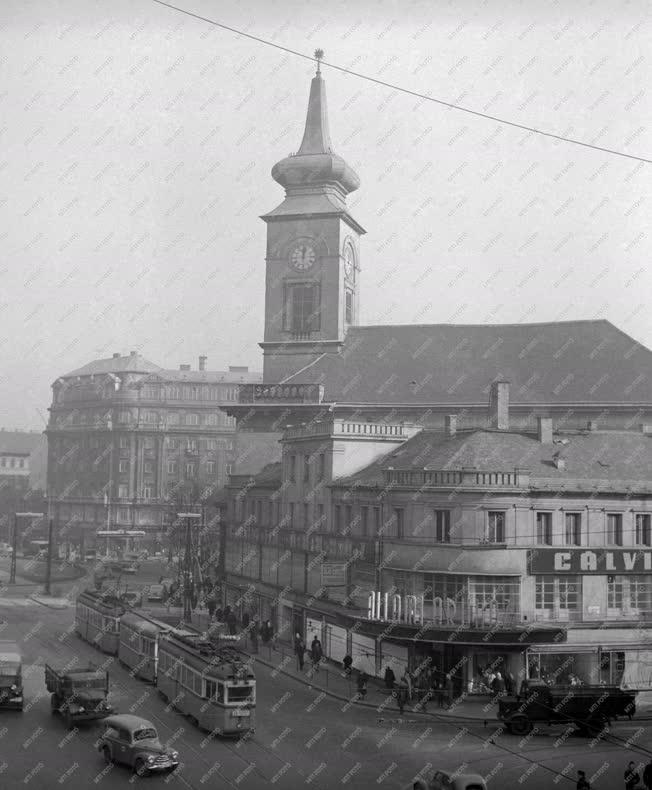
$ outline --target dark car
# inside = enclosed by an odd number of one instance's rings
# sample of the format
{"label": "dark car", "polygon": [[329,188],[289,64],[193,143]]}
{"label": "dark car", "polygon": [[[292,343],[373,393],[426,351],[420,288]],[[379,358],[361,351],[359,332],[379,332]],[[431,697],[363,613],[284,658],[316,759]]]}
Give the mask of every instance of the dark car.
{"label": "dark car", "polygon": [[171,771],[179,766],[178,752],[162,745],[155,727],[147,720],[131,714],[112,715],[104,720],[105,729],[98,743],[98,749],[103,756],[107,764],[121,763],[132,768],[137,775],[144,776],[154,772]]}

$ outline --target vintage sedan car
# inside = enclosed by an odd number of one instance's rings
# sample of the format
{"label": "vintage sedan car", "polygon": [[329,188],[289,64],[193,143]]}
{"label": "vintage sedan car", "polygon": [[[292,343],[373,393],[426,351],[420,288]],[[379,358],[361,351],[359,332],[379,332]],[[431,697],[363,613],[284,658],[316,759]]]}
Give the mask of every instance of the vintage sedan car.
{"label": "vintage sedan car", "polygon": [[161,584],[151,584],[147,592],[147,597],[148,601],[164,601],[166,596],[165,587]]}
{"label": "vintage sedan car", "polygon": [[121,763],[132,768],[137,775],[144,776],[154,772],[171,771],[177,768],[179,764],[178,752],[167,748],[161,744],[156,730],[152,723],[145,719],[131,714],[120,714],[107,717],[103,723],[105,728],[97,746],[107,764]]}

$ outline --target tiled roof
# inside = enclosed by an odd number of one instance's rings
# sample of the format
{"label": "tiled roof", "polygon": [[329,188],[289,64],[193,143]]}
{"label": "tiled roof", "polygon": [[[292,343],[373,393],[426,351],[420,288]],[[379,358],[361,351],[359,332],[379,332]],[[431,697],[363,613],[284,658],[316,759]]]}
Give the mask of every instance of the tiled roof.
{"label": "tiled roof", "polygon": [[129,372],[134,373],[147,373],[161,370],[161,368],[137,354],[128,355],[95,360],[71,372],[64,374],[63,378],[94,375],[100,374]]}
{"label": "tiled roof", "polygon": [[40,432],[10,431],[0,430],[0,454],[30,455],[44,440],[43,434]]}
{"label": "tiled roof", "polygon": [[342,352],[323,355],[316,363],[294,374],[287,382],[319,383],[325,385],[325,401],[358,404],[470,405],[487,403],[492,380],[510,381],[510,400],[512,404],[613,404],[652,403],[652,352],[605,320],[510,325],[393,325],[351,327],[348,332]]}
{"label": "tiled roof", "polygon": [[[555,433],[553,444],[541,444],[535,435],[495,430],[462,431],[452,437],[439,432],[424,430],[374,463],[357,473],[337,480],[336,485],[383,485],[383,469],[406,470],[459,470],[473,468],[481,472],[513,472],[515,468],[530,469],[530,485],[559,484],[570,481],[598,481],[624,487],[629,482],[643,483],[649,488],[652,484],[652,436],[632,431],[596,431]],[[556,454],[565,460],[564,469],[558,469],[553,461]]]}

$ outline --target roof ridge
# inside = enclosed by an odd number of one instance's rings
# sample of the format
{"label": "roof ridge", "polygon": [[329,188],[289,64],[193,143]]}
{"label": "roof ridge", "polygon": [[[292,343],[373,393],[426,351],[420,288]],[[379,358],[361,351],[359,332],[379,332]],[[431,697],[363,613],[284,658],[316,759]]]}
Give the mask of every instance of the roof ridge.
{"label": "roof ridge", "polygon": [[[432,323],[410,324],[379,324],[357,325],[349,327],[349,332],[356,330],[386,328],[390,329],[407,327],[411,328],[432,327],[476,327],[480,328],[495,327],[523,327],[575,325],[580,324],[598,324],[602,323],[607,324],[617,329],[619,328],[606,319],[597,318],[595,319],[581,319],[562,321],[523,322],[505,323]],[[637,344],[638,342],[622,331],[623,330],[617,330]]]}

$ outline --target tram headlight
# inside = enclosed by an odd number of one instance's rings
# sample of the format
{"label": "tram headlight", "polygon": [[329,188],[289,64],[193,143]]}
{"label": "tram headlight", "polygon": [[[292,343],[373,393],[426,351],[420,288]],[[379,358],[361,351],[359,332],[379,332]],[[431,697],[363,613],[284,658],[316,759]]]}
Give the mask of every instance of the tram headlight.
{"label": "tram headlight", "polygon": [[149,755],[147,758],[147,762],[151,764],[152,763],[154,763],[155,759],[154,755]]}
{"label": "tram headlight", "polygon": [[178,752],[173,750],[171,753],[171,758],[175,760],[178,759]]}

